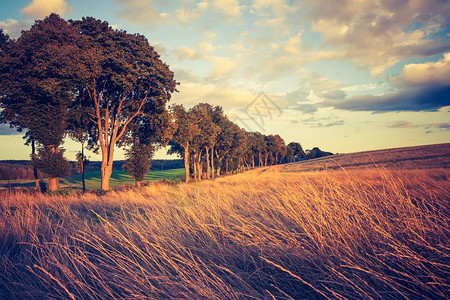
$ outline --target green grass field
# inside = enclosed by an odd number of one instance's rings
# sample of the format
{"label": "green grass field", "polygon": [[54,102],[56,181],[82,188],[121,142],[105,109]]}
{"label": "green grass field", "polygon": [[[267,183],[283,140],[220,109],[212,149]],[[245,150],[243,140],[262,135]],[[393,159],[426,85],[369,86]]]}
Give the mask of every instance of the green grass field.
{"label": "green grass field", "polygon": [[[179,169],[175,169],[159,171],[152,171],[148,173],[144,181],[154,181],[167,179],[168,180],[174,180],[184,177],[184,168]],[[114,187],[127,184],[134,184],[134,179],[124,171],[113,171],[110,183],[110,187]],[[82,189],[82,183],[81,174],[76,174],[60,180],[61,186],[62,188]],[[101,180],[100,171],[95,172],[90,172],[85,174],[86,189],[91,190],[99,189]],[[10,187],[14,188],[21,187],[33,187],[35,183],[30,180],[0,180],[0,187]]]}

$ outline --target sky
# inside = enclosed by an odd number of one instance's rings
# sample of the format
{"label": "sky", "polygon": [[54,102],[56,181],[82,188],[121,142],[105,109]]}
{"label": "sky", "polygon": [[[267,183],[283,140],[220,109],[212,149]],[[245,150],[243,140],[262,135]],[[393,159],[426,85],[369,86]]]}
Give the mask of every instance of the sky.
{"label": "sky", "polygon": [[[0,3],[0,27],[13,38],[19,37],[22,30],[27,30],[37,20],[55,12],[67,20],[90,16],[106,21],[114,28],[144,35],[170,67],[180,85],[170,102],[190,107],[203,102],[221,106],[230,119],[249,131],[258,131],[264,134],[279,134],[287,142],[299,142],[305,150],[315,147],[335,153],[346,153],[370,150],[450,142],[450,2],[446,0],[220,0],[203,1],[182,0],[13,0]],[[0,131],[1,150],[0,159],[29,159],[30,147],[24,146],[21,135],[2,125]],[[68,159],[74,159],[79,146],[67,138],[64,146]],[[165,151],[161,149],[154,158],[165,158]],[[115,158],[123,160],[123,151],[118,151]],[[90,154],[93,161],[100,158]]]}

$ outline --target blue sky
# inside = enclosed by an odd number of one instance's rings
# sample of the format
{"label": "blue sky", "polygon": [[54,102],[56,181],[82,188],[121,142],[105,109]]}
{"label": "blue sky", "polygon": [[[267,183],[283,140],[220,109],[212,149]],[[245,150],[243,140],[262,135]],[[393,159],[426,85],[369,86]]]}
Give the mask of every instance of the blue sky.
{"label": "blue sky", "polygon": [[[113,27],[145,35],[174,73],[180,83],[179,90],[170,101],[190,107],[201,101],[222,106],[230,118],[249,131],[259,131],[265,134],[280,134],[286,142],[299,141],[306,150],[316,146],[337,153],[416,145],[450,142],[450,2],[445,0],[321,0],[218,0],[204,1],[182,0],[78,0],[15,0],[0,4],[0,26],[11,36],[16,38],[36,21],[55,11],[66,19],[78,19],[84,16],[91,16],[109,22]],[[19,136],[3,125],[0,129],[0,139],[9,146],[1,149],[0,159],[27,159],[30,151]],[[77,145],[67,139],[65,146],[69,160],[77,150]],[[162,150],[156,157],[165,157]],[[119,151],[116,159],[123,158]]]}

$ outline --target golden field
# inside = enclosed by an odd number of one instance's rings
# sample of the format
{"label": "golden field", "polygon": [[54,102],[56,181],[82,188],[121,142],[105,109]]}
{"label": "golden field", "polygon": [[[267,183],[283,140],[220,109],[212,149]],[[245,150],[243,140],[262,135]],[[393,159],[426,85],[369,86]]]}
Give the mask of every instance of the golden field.
{"label": "golden field", "polygon": [[197,183],[172,185],[156,184],[137,190],[111,192],[103,196],[89,194],[67,197],[23,194],[12,194],[0,201],[0,298],[5,299],[348,299],[444,299],[450,297],[450,169],[437,166],[422,168],[388,168],[378,165],[355,168],[320,168],[322,162],[306,170],[300,163],[254,170],[241,174]]}

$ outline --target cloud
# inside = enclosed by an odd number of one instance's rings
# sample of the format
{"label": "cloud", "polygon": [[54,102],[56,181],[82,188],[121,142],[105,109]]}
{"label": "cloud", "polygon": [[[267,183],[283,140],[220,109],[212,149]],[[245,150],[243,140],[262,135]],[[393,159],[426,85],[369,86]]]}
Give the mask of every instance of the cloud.
{"label": "cloud", "polygon": [[227,16],[230,21],[235,21],[241,17],[241,8],[238,1],[236,0],[213,0],[211,4],[215,9],[215,10],[219,11],[226,16]]}
{"label": "cloud", "polygon": [[171,102],[183,104],[187,107],[191,107],[200,102],[206,102],[212,105],[217,105],[221,106],[225,109],[243,109],[255,99],[255,94],[247,90],[240,89],[223,82],[207,83],[209,82],[200,81],[202,82],[182,82],[177,88],[180,92],[173,95]]}
{"label": "cloud", "polygon": [[4,32],[8,34],[11,38],[16,38],[20,37],[22,30],[26,30],[29,29],[34,22],[30,20],[26,21],[20,21],[9,18],[5,20],[7,21],[0,21],[0,27],[4,29]]}
{"label": "cloud", "polygon": [[402,71],[397,80],[397,84],[402,86],[426,86],[431,85],[450,86],[450,52],[445,54],[442,59],[436,62],[431,62],[419,64],[409,64],[404,66]]}
{"label": "cloud", "polygon": [[115,0],[115,2],[120,9],[118,13],[117,12],[118,16],[133,24],[159,24],[163,22],[166,18],[167,14],[159,12],[155,7],[158,1],[156,0],[131,0],[125,1],[119,0]]}
{"label": "cloud", "polygon": [[[440,54],[450,49],[450,43],[447,37],[450,20],[450,2],[438,0],[420,0],[402,1],[380,0],[353,0],[339,1],[317,0],[306,0],[309,9],[308,16],[312,23],[312,29],[323,36],[323,48],[330,48],[330,56],[342,57],[351,61],[358,67],[369,69],[373,75],[378,75],[397,63],[402,59],[413,56],[420,57],[428,57]],[[320,54],[324,58],[325,53]]]}
{"label": "cloud", "polygon": [[405,65],[400,75],[392,79],[392,82],[397,91],[378,96],[370,95],[365,95],[355,96],[345,101],[329,101],[325,104],[341,109],[355,111],[372,111],[376,112],[399,111],[435,111],[443,107],[450,105],[450,53],[446,53],[442,59],[436,62],[429,62],[421,64],[413,64]]}
{"label": "cloud", "polygon": [[212,78],[216,78],[221,77],[229,73],[234,70],[237,66],[237,63],[231,59],[226,57],[209,56],[205,58],[207,59],[207,60],[212,62],[213,70],[207,75]]}
{"label": "cloud", "polygon": [[300,111],[304,113],[309,114],[314,113],[318,111],[318,106],[314,104],[299,104],[295,106],[294,105],[293,109],[296,110]]}
{"label": "cloud", "polygon": [[400,111],[435,111],[444,106],[450,105],[450,87],[437,87],[431,86],[424,88],[416,88],[402,89],[394,93],[391,93],[380,96],[366,95],[353,97],[343,102],[333,104],[335,108],[354,111],[372,111],[377,112]]}
{"label": "cloud", "polygon": [[184,83],[185,82],[198,83],[199,81],[199,80],[198,76],[185,70],[181,69],[175,69],[174,72],[176,81]]}
{"label": "cloud", "polygon": [[24,133],[22,132],[18,132],[16,129],[12,128],[7,124],[0,124],[0,136],[9,135],[19,135]]}
{"label": "cloud", "polygon": [[52,13],[56,13],[60,15],[64,15],[70,13],[72,9],[65,0],[33,0],[32,3],[27,6],[21,10],[21,13],[37,19],[41,19],[48,15]]}
{"label": "cloud", "polygon": [[341,126],[345,124],[345,122],[344,120],[340,120],[338,121],[332,122],[324,124],[322,122],[318,122],[309,126],[311,128],[317,128],[328,127]]}
{"label": "cloud", "polygon": [[418,126],[409,122],[405,121],[398,121],[394,123],[393,123],[388,126],[388,128],[414,128]]}
{"label": "cloud", "polygon": [[434,132],[430,129],[436,128],[434,129],[438,129],[441,131],[450,131],[450,122],[446,122],[436,123],[418,125],[411,123],[407,121],[399,121],[386,126],[389,128],[417,128],[419,127],[427,129],[426,130],[425,132],[426,134]]}
{"label": "cloud", "polygon": [[181,47],[175,50],[174,52],[176,56],[179,60],[197,60],[204,59],[204,56],[202,55],[198,52],[197,51],[186,46],[181,46]]}
{"label": "cloud", "polygon": [[445,122],[447,123],[436,123],[428,124],[426,127],[427,129],[432,127],[445,130],[450,130],[450,122]]}

